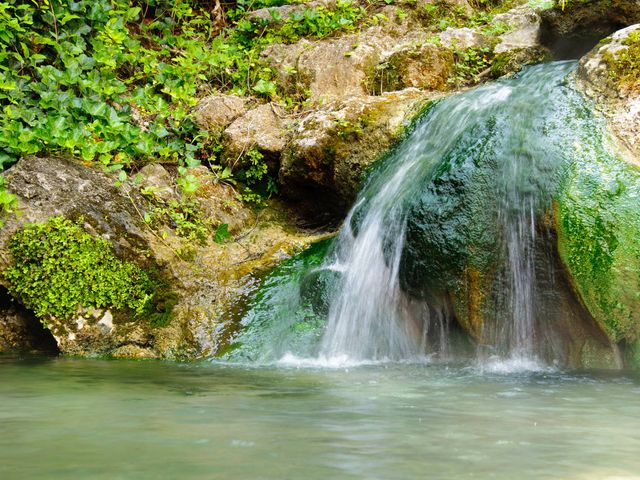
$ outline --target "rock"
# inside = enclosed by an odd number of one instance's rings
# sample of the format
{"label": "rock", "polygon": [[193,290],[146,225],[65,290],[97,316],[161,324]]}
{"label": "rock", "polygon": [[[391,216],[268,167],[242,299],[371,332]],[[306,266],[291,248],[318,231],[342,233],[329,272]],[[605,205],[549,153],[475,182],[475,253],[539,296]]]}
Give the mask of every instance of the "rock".
{"label": "rock", "polygon": [[233,167],[242,161],[242,156],[254,147],[266,156],[268,160],[277,160],[286,143],[286,134],[283,116],[279,111],[277,106],[273,104],[264,104],[253,109],[237,119],[228,127],[224,130],[223,137],[226,162]]}
{"label": "rock", "polygon": [[515,73],[521,70],[523,66],[544,61],[549,58],[549,51],[542,47],[533,48],[513,49],[502,52],[495,55],[491,68],[491,77],[496,78]]}
{"label": "rock", "polygon": [[474,9],[467,0],[416,0],[415,5],[416,10],[419,12],[423,11],[427,8],[434,5],[439,6],[444,9],[456,11],[466,15],[470,15],[474,13]]}
{"label": "rock", "polygon": [[[218,184],[200,168],[189,172],[201,180],[200,201],[209,203],[209,214],[219,222],[229,215],[239,218],[229,229],[239,234],[235,241],[220,245],[212,242],[206,245],[188,244],[168,228],[162,236],[144,223],[144,214],[157,204],[141,194],[139,185],[131,179],[116,187],[117,176],[104,173],[69,159],[26,157],[5,172],[9,190],[17,196],[22,215],[5,217],[6,223],[0,231],[0,273],[14,262],[7,244],[13,234],[27,223],[43,223],[52,217],[61,215],[73,219],[83,218],[82,228],[89,233],[109,240],[116,256],[122,261],[134,263],[160,281],[154,300],[154,310],[136,316],[131,312],[106,307],[93,309],[78,308],[73,316],[63,319],[48,315],[42,319],[61,353],[82,356],[127,356],[139,358],[193,359],[215,351],[227,328],[233,328],[232,306],[247,290],[252,281],[249,275],[268,268],[317,239],[318,235],[305,233],[292,226],[292,215],[278,216],[270,209],[265,209],[255,221],[253,215],[232,199],[231,187]],[[26,346],[37,327],[42,330],[41,322],[25,323],[21,318],[34,318],[32,313],[25,310],[26,317],[4,312],[0,310],[0,344],[17,345],[9,332],[18,332],[16,337]],[[162,170],[150,167],[146,174],[167,180]],[[214,211],[217,205],[224,210],[223,204],[230,208],[223,213]],[[7,278],[0,274],[0,282],[8,288]]]}
{"label": "rock", "polygon": [[289,86],[289,92],[299,94],[305,91],[313,102],[324,103],[337,99],[370,94],[369,83],[375,68],[388,54],[398,49],[424,39],[420,31],[411,31],[407,23],[387,21],[381,26],[373,26],[359,33],[313,41],[303,40],[292,45],[277,44],[267,47],[262,54],[267,62],[279,72],[281,83]]}
{"label": "rock", "polygon": [[567,2],[564,10],[558,7],[545,9],[540,11],[542,22],[542,43],[551,49],[557,58],[577,58],[588,52],[598,41],[623,27],[640,22],[640,4],[634,0],[595,0],[587,2]]}
{"label": "rock", "polygon": [[617,61],[629,46],[624,41],[640,31],[640,24],[619,31],[597,46],[581,60],[574,77],[577,87],[594,101],[596,106],[603,112],[615,137],[612,142],[609,133],[598,123],[586,138],[576,140],[574,149],[583,153],[565,176],[556,206],[556,226],[558,234],[558,249],[572,286],[585,306],[611,340],[622,348],[630,364],[640,367],[640,297],[638,293],[640,289],[640,213],[637,200],[640,195],[640,153],[637,138],[640,124],[638,90],[633,85],[638,75],[634,75],[629,86],[614,74]]}
{"label": "rock", "polygon": [[[631,153],[626,157],[634,163],[640,164],[640,89],[620,82],[615,73],[616,63],[628,53],[630,46],[626,44],[631,35],[640,35],[640,24],[630,26],[615,33],[606,40],[602,42],[587,55],[581,59],[574,78],[579,89],[594,101],[599,109],[605,114],[613,131],[620,142]],[[640,43],[640,38],[636,43],[636,52]],[[633,75],[636,79],[639,72]]]}
{"label": "rock", "polygon": [[477,30],[465,27],[463,28],[454,28],[450,27],[438,35],[442,45],[448,48],[462,50],[462,49],[483,47],[487,45],[488,41],[487,37]]}
{"label": "rock", "polygon": [[495,46],[494,51],[497,54],[514,50],[533,49],[539,49],[540,47],[542,21],[539,13],[527,5],[522,5],[502,14],[495,15],[491,23],[494,25],[506,25],[508,29],[507,32],[499,36],[499,43]]}
{"label": "rock", "polygon": [[282,5],[277,7],[268,7],[255,10],[247,13],[246,18],[251,21],[255,21],[259,20],[271,23],[281,23],[297,14],[302,14],[307,10],[311,10],[320,8],[331,9],[335,7],[336,1],[334,0],[316,0],[312,1],[307,1],[303,3],[286,5]]}
{"label": "rock", "polygon": [[334,103],[307,115],[292,130],[292,138],[283,155],[279,175],[283,193],[292,198],[308,202],[312,211],[319,212],[319,206],[333,212],[344,212],[354,199],[367,168],[396,142],[413,119],[434,98],[434,94],[426,94],[414,89],[408,89],[400,92],[386,93],[380,96],[357,97]]}
{"label": "rock", "polygon": [[231,185],[222,182],[206,167],[202,166],[188,169],[188,174],[195,176],[199,184],[196,195],[200,203],[200,210],[204,218],[214,226],[218,226],[222,224],[227,224],[229,232],[233,234],[239,233],[242,229],[246,227],[255,220],[254,215],[237,198],[237,193]]}
{"label": "rock", "polygon": [[111,352],[111,357],[117,358],[140,359],[150,359],[157,358],[153,351],[147,348],[141,347],[136,345],[129,344],[118,348]]}
{"label": "rock", "polygon": [[195,108],[194,115],[196,122],[203,128],[217,134],[223,130],[237,118],[246,113],[248,109],[248,102],[246,98],[231,95],[221,94],[216,94],[202,99]]}
{"label": "rock", "polygon": [[447,85],[447,80],[451,73],[454,60],[453,54],[450,50],[431,44],[426,44],[406,47],[394,52],[376,67],[370,90],[377,94],[384,92],[401,90],[412,87],[424,90],[444,90]]}
{"label": "rock", "polygon": [[173,199],[178,199],[179,196],[175,188],[175,183],[168,171],[161,165],[157,163],[145,165],[138,173],[140,184],[143,192],[147,195],[162,201],[167,202]]}

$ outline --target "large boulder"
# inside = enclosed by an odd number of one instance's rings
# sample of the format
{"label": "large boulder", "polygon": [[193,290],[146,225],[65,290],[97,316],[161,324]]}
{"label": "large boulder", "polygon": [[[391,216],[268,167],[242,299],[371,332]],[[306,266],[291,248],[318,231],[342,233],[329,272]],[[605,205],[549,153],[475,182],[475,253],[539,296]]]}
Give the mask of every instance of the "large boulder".
{"label": "large boulder", "polygon": [[[424,175],[407,184],[405,241],[399,269],[401,285],[405,292],[428,301],[450,302],[457,321],[479,344],[499,353],[528,349],[541,357],[564,365],[614,367],[619,364],[615,346],[576,298],[571,288],[571,277],[564,277],[559,256],[553,254],[556,240],[551,203],[563,188],[559,181],[567,167],[582,158],[580,151],[566,148],[569,142],[578,144],[590,153],[593,127],[588,108],[576,92],[564,86],[567,67],[553,66],[527,72],[519,79],[464,93],[466,97],[446,99],[437,104],[431,114],[432,128],[451,122],[446,131],[449,142],[433,141],[412,152],[418,159],[423,154],[425,165],[416,175]],[[515,334],[526,323],[527,339]],[[472,115],[461,106],[476,105]],[[481,105],[475,102],[488,97],[494,100]]]}
{"label": "large boulder", "polygon": [[[252,281],[249,275],[270,267],[317,238],[291,227],[291,220],[267,208],[258,218],[239,204],[225,214],[215,210],[215,204],[221,210],[233,200],[232,187],[217,185],[214,175],[198,169],[189,172],[202,186],[187,203],[171,204],[172,200],[154,196],[151,183],[157,188],[166,182],[168,173],[159,168],[147,169],[139,177],[123,182],[117,175],[105,173],[70,159],[25,157],[5,173],[10,191],[17,196],[21,215],[8,217],[0,233],[0,282],[14,297],[16,308],[25,313],[24,306],[34,305],[41,322],[55,339],[59,350],[66,355],[185,359],[206,355],[216,350],[227,329],[233,327],[232,305]],[[17,260],[13,254],[19,252],[27,257],[41,245],[53,244],[50,235],[66,231],[72,232],[68,239],[56,237],[56,247],[67,241],[74,265],[68,268],[41,252],[52,263],[43,264],[51,278],[66,278],[65,283],[56,287],[78,293],[78,285],[84,285],[83,260],[86,253],[89,269],[96,265],[97,278],[87,289],[94,293],[105,291],[103,282],[117,281],[121,288],[96,304],[82,305],[74,299],[51,298],[49,305],[60,305],[64,315],[47,310],[34,296],[33,286],[12,268]],[[236,240],[221,244],[205,240],[203,245],[176,236],[177,228],[168,221],[160,226],[149,223],[149,219],[172,208],[176,218],[188,212],[196,201],[209,204],[211,211],[201,213],[211,223],[210,236],[226,215],[238,216],[237,221],[227,229],[237,234]],[[131,273],[142,282],[151,301],[138,311],[113,305],[126,303],[128,291],[137,291],[137,285],[119,275],[119,270]],[[15,250],[14,239],[31,224],[45,226],[34,246],[22,245],[23,250]],[[14,313],[0,313],[1,330],[32,332],[33,328]],[[97,246],[94,251],[79,248],[77,240]]]}
{"label": "large boulder", "polygon": [[640,193],[640,153],[637,141],[639,121],[638,107],[637,73],[619,69],[620,63],[640,45],[639,26],[632,26],[616,33],[593,49],[581,62],[574,78],[579,89],[593,99],[605,116],[613,136],[599,125],[574,148],[585,153],[566,173],[557,203],[556,214],[559,252],[574,288],[585,306],[612,340],[626,349],[627,361],[640,367],[640,243],[640,211],[637,206]]}

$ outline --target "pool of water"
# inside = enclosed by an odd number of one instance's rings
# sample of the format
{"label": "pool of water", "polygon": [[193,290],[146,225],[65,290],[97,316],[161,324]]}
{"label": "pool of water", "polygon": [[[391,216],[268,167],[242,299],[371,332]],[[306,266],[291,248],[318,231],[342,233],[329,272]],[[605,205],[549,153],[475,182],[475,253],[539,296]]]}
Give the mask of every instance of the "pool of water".
{"label": "pool of water", "polygon": [[67,359],[0,357],[0,478],[129,479],[158,478],[205,479],[461,479],[640,479],[640,379],[636,374],[550,371],[498,373],[477,367],[422,364],[388,364],[345,368],[247,367],[206,363],[192,364]]}

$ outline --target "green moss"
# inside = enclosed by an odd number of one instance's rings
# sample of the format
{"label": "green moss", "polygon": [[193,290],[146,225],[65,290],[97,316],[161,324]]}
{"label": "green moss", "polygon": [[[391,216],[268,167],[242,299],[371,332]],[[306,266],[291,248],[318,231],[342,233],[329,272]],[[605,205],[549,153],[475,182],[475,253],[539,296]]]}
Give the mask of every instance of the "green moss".
{"label": "green moss", "polygon": [[620,85],[633,90],[640,90],[640,29],[630,33],[628,37],[622,42],[626,47],[615,52],[605,54],[605,59],[610,67],[611,75]]}
{"label": "green moss", "polygon": [[625,340],[632,343],[640,338],[640,245],[640,212],[636,201],[640,193],[640,171],[620,160],[601,155],[596,161],[573,166],[567,174],[558,206],[558,238],[560,254],[573,279],[574,285],[587,308],[614,341]]}
{"label": "green moss", "polygon": [[[67,320],[80,308],[109,308],[131,311],[134,316],[149,315],[153,314],[153,302],[159,282],[153,280],[144,270],[132,263],[119,260],[113,252],[110,243],[105,239],[93,236],[83,230],[81,226],[63,217],[53,217],[45,223],[27,225],[12,236],[9,243],[9,249],[13,257],[13,264],[3,272],[9,283],[9,292],[37,315],[45,323],[47,316]],[[158,322],[166,323],[167,319],[162,317]],[[164,308],[164,314],[170,309]]]}

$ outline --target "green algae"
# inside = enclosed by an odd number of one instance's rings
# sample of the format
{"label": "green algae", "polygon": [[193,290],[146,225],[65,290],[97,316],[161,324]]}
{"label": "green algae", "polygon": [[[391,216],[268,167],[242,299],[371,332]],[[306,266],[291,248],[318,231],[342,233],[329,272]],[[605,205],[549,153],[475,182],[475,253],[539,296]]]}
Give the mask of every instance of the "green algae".
{"label": "green algae", "polygon": [[571,275],[576,289],[588,310],[605,330],[612,340],[634,342],[640,338],[640,228],[640,210],[638,201],[640,194],[640,170],[600,149],[595,156],[584,156],[567,171],[557,206],[558,247],[562,259]]}
{"label": "green algae", "polygon": [[300,354],[312,350],[320,338],[326,317],[322,305],[326,305],[327,290],[320,288],[317,282],[323,282],[319,268],[329,247],[330,241],[320,241],[302,252],[284,261],[265,276],[249,299],[242,317],[239,333],[232,339],[228,348],[220,354],[223,358],[233,361],[248,361],[266,362],[276,360],[288,352]]}

